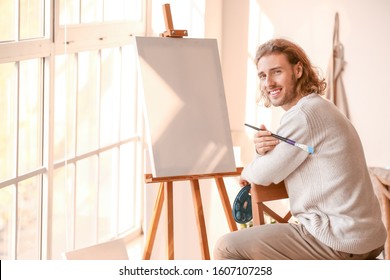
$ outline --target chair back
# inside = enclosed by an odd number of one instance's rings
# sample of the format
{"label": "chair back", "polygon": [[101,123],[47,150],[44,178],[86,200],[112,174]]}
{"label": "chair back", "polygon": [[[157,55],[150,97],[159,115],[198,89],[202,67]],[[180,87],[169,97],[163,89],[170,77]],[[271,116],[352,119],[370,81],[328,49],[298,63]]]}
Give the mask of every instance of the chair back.
{"label": "chair back", "polygon": [[260,225],[265,224],[265,214],[267,214],[271,217],[276,221],[280,223],[287,223],[292,216],[291,212],[289,210],[285,216],[281,216],[274,211],[263,203],[265,202],[283,199],[289,198],[283,181],[277,184],[272,184],[268,186],[264,186],[260,185],[252,184],[251,189],[251,194],[253,214],[253,221],[254,225]]}

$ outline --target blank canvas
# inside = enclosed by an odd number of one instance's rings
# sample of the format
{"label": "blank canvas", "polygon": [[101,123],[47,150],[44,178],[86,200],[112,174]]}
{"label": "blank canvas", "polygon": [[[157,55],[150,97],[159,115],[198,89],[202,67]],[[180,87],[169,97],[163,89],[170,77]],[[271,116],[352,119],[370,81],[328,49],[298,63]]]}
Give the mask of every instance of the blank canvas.
{"label": "blank canvas", "polygon": [[151,166],[153,177],[160,177],[231,172],[236,170],[226,101],[217,43],[215,39],[166,38],[161,37],[136,37],[136,42],[144,104]]}

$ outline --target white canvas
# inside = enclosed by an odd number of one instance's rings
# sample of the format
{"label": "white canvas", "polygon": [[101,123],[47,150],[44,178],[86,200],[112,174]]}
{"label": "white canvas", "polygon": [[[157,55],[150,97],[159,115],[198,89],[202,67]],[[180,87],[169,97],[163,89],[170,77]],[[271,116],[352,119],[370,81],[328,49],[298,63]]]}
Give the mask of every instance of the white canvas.
{"label": "white canvas", "polygon": [[215,39],[166,38],[160,37],[136,37],[136,44],[138,53],[143,95],[145,107],[145,115],[148,133],[148,139],[151,167],[153,176],[158,177],[221,173],[222,172],[231,172],[236,170],[226,101],[217,44]]}

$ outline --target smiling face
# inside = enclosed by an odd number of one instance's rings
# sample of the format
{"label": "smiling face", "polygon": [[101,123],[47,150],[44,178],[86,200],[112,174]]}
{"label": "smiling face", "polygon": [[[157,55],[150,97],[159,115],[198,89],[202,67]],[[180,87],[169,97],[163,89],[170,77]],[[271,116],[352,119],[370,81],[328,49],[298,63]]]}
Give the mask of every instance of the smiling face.
{"label": "smiling face", "polygon": [[284,54],[278,53],[274,53],[272,54],[266,55],[260,58],[257,65],[258,71],[258,76],[260,80],[260,88],[262,92],[270,101],[273,106],[280,106],[286,111],[296,104],[302,96],[297,93],[296,88],[296,83],[302,74],[302,67],[300,62],[294,65],[291,65]]}

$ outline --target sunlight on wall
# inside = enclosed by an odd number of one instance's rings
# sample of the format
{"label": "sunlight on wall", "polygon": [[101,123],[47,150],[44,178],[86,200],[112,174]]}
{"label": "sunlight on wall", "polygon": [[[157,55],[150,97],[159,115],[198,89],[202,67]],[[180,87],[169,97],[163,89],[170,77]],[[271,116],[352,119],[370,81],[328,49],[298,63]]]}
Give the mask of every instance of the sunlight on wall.
{"label": "sunlight on wall", "polygon": [[[262,10],[259,4],[256,0],[251,0],[249,10],[248,39],[247,81],[246,106],[247,109],[245,118],[246,122],[256,125],[265,124],[268,129],[271,125],[272,109],[266,108],[261,104],[258,104],[258,99],[259,93],[257,73],[257,68],[254,64],[254,59],[256,54],[257,46],[262,43],[272,38],[274,34],[274,28],[271,22],[267,16]],[[246,129],[247,133],[251,136],[253,135],[253,131],[249,129]]]}
{"label": "sunlight on wall", "polygon": [[[271,39],[275,36],[275,28],[272,22],[268,16],[263,10],[257,0],[250,0],[248,32],[248,43],[247,80],[246,107],[247,109],[245,119],[246,122],[259,126],[260,124],[264,124],[267,128],[267,129],[275,131],[279,125],[279,121],[282,114],[282,109],[273,107],[269,108],[265,108],[262,103],[258,103],[259,91],[257,73],[257,68],[254,64],[254,60],[257,48],[261,44]],[[253,133],[252,129],[246,129],[247,134],[252,138]]]}

